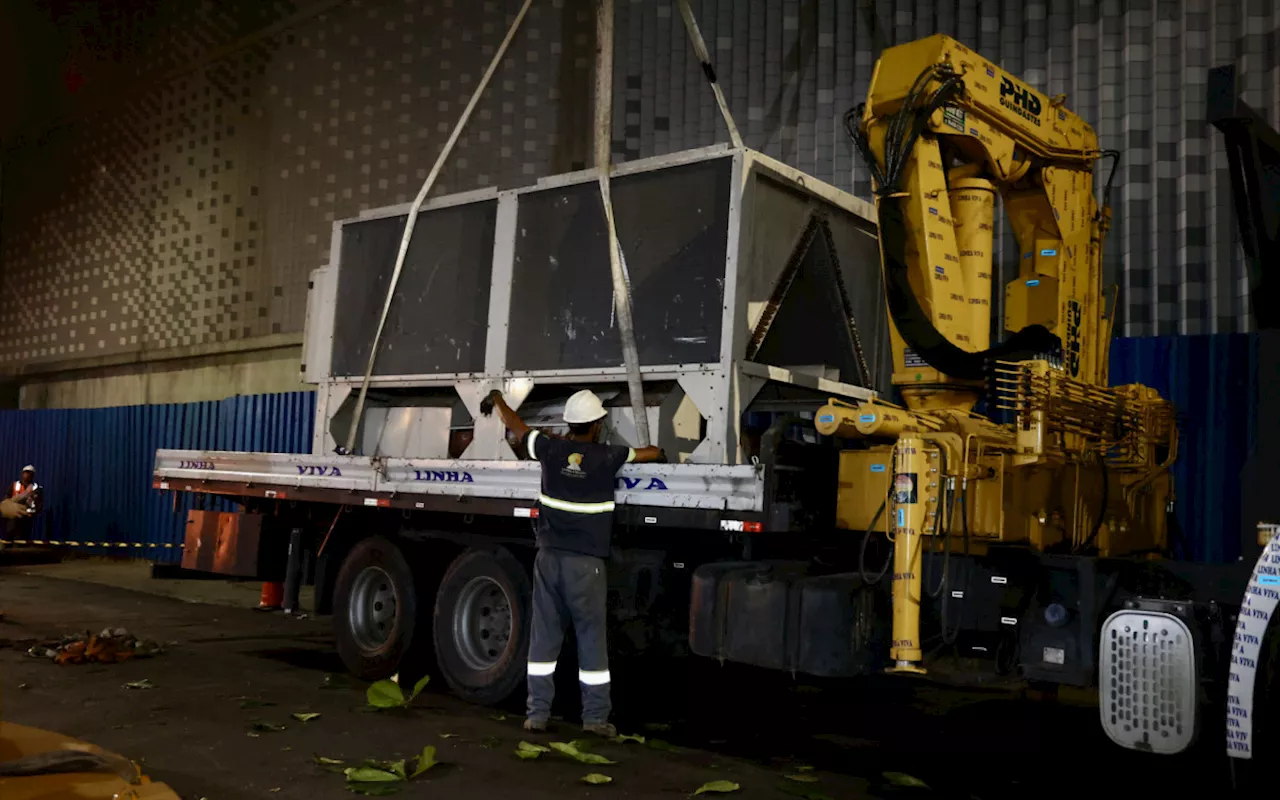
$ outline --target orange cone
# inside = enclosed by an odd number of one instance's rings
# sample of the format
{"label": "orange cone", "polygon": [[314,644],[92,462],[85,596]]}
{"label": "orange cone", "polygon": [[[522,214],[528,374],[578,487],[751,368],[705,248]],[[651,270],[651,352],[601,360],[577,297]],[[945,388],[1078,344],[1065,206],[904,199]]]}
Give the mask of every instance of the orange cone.
{"label": "orange cone", "polygon": [[281,582],[263,582],[262,587],[260,601],[258,608],[260,610],[276,610],[282,607],[284,591],[284,584]]}

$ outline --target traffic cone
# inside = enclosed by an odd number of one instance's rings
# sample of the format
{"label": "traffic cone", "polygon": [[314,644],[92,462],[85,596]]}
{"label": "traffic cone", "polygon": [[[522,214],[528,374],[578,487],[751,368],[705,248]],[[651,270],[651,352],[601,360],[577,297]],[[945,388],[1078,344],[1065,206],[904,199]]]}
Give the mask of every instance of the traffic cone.
{"label": "traffic cone", "polygon": [[263,582],[258,610],[267,611],[277,610],[282,607],[284,591],[284,587],[283,582]]}

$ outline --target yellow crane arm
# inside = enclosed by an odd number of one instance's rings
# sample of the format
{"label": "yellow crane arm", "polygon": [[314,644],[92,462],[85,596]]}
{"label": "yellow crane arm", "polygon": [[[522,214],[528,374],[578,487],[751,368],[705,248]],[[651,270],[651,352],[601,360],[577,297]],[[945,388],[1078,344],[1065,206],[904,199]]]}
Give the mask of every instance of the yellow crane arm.
{"label": "yellow crane arm", "polygon": [[[949,37],[938,35],[885,50],[876,67],[866,104],[845,122],[876,177],[882,253],[892,326],[894,378],[911,408],[972,406],[988,361],[1042,358],[1059,364],[1071,377],[1093,385],[1106,385],[1109,329],[1101,294],[1101,241],[1107,227],[1107,212],[1099,209],[1093,194],[1093,164],[1101,155],[1094,130],[1079,117]],[[1013,335],[993,347],[990,343],[995,192],[1000,192],[1019,249],[1016,274],[1006,280],[1003,328]]]}

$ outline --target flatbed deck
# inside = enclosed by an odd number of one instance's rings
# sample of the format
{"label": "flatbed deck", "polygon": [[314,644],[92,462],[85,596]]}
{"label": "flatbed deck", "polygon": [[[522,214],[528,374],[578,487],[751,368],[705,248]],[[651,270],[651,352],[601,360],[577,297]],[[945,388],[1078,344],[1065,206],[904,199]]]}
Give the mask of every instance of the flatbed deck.
{"label": "flatbed deck", "polygon": [[[156,456],[153,484],[157,489],[240,497],[524,517],[536,517],[541,468],[533,462],[445,460],[184,450],[159,450]],[[729,531],[752,530],[765,510],[765,481],[763,468],[752,465],[650,464],[625,466],[618,476],[616,499],[625,520],[659,526],[720,528]]]}

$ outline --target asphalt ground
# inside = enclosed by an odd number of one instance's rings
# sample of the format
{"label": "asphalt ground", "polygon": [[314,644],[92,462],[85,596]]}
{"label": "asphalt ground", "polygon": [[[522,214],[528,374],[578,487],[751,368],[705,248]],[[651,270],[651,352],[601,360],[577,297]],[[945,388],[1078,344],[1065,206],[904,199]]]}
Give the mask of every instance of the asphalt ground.
{"label": "asphalt ground", "polygon": [[[316,764],[315,756],[344,761],[411,759],[431,744],[440,764],[398,788],[405,798],[686,797],[709,781],[729,781],[742,787],[730,796],[748,798],[952,797],[969,799],[1069,797],[1224,797],[1231,792],[1230,776],[1216,741],[1203,741],[1196,752],[1171,759],[1124,752],[1107,743],[1092,707],[1039,700],[1017,691],[962,691],[898,677],[826,682],[695,659],[614,664],[615,717],[621,732],[645,736],[645,742],[595,743],[591,751],[618,763],[588,766],[554,752],[526,762],[513,755],[522,740],[541,745],[579,739],[571,701],[560,702],[569,718],[546,736],[522,733],[519,699],[500,709],[474,707],[454,698],[437,678],[407,710],[372,712],[366,702],[366,684],[346,678],[332,649],[328,619],[300,619],[250,610],[256,587],[203,581],[156,581],[139,565],[73,562],[65,565],[5,567],[0,573],[0,714],[4,719],[69,734],[139,760],[148,773],[190,799],[353,797],[335,766]],[[61,666],[25,655],[34,642],[107,627],[120,628],[167,645],[158,657],[110,665]],[[614,779],[601,787],[579,782],[593,771]],[[320,714],[306,723],[294,713]],[[125,688],[144,679],[152,688]]]}

